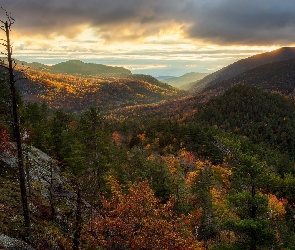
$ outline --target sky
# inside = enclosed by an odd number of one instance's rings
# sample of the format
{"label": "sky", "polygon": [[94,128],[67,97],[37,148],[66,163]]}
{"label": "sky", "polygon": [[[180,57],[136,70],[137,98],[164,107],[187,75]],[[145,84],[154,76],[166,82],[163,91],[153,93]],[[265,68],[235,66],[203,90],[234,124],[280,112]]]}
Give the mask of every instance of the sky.
{"label": "sky", "polygon": [[[11,39],[13,43],[13,56],[17,59],[29,62],[40,62],[49,65],[72,59],[77,59],[87,62],[99,63],[114,66],[122,66],[129,69],[134,73],[142,73],[157,76],[178,76],[190,72],[213,72],[238,60],[252,55],[269,51],[285,46],[295,46],[295,0],[124,0],[1,0],[0,6],[10,12],[15,21],[11,28]],[[6,20],[5,12],[0,10],[0,20]],[[5,37],[0,33],[0,39]]]}

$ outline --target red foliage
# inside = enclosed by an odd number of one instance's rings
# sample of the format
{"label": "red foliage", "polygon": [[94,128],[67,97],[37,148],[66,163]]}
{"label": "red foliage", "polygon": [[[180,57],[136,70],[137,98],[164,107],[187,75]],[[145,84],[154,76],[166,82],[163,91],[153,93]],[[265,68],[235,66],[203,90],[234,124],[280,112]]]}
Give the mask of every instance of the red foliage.
{"label": "red foliage", "polygon": [[197,242],[191,232],[184,216],[179,217],[175,215],[172,209],[174,205],[173,199],[171,199],[165,204],[161,204],[160,200],[155,197],[152,190],[149,186],[148,182],[142,182],[130,185],[128,189],[127,193],[123,191],[123,187],[115,180],[111,180],[112,194],[110,199],[102,198],[102,208],[100,216],[96,217],[92,226],[90,224],[87,229],[92,232],[84,234],[94,247],[104,247],[108,249],[128,249],[132,250],[139,249],[152,249],[156,250],[165,249],[183,250],[196,249],[202,249]]}
{"label": "red foliage", "polygon": [[0,125],[0,153],[6,152],[10,152],[12,148],[12,143],[11,145],[12,140],[10,136],[8,131]]}

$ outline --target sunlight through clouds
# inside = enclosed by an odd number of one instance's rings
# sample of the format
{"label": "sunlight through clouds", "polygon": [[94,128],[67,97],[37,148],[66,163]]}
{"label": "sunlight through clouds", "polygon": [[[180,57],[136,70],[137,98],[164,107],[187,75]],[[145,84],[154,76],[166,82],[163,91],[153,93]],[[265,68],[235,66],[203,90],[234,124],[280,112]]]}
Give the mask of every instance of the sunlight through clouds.
{"label": "sunlight through clouds", "polygon": [[295,11],[292,0],[286,0],[282,3],[275,0],[269,0],[266,7],[264,1],[258,1],[250,0],[246,2],[241,0],[234,1],[224,0],[215,1],[189,0],[130,0],[120,1],[90,0],[80,1],[76,0],[58,1],[31,1],[19,0],[16,5],[10,0],[3,0],[1,5],[12,13],[16,20],[12,33],[12,39],[14,43],[14,56],[18,59],[30,62],[36,61],[48,64],[53,64],[71,59],[75,59],[104,64],[125,66],[137,73],[145,73],[154,75],[163,74],[171,74],[178,75],[192,71],[199,72],[211,72],[238,60],[255,54],[273,50],[283,46],[295,46]]}

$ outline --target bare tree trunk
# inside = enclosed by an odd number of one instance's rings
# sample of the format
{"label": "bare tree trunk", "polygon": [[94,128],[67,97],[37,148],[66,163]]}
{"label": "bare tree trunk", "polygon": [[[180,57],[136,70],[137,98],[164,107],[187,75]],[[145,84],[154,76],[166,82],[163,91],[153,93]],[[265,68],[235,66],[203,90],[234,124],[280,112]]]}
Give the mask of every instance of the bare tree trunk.
{"label": "bare tree trunk", "polygon": [[76,215],[75,230],[73,240],[73,250],[79,250],[80,241],[80,237],[82,229],[82,202],[81,191],[81,187],[80,183],[78,183],[77,188],[77,200],[76,211]]}
{"label": "bare tree trunk", "polygon": [[31,224],[30,220],[28,202],[27,198],[26,183],[25,172],[24,168],[23,155],[21,141],[19,122],[17,102],[15,85],[14,72],[12,61],[12,50],[10,42],[10,29],[11,23],[10,25],[7,20],[5,23],[6,41],[6,45],[7,55],[9,66],[8,65],[9,75],[9,79],[11,94],[12,104],[13,126],[13,133],[14,139],[17,145],[17,154],[19,174],[20,186],[21,195],[23,210],[24,219],[26,235],[26,242],[31,243],[32,232],[31,231]]}

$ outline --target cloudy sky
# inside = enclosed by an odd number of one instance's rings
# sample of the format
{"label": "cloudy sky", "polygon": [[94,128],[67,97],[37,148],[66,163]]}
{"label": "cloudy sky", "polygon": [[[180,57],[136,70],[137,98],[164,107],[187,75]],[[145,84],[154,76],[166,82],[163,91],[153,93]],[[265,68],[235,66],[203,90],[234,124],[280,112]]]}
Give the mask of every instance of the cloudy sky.
{"label": "cloudy sky", "polygon": [[[165,75],[179,75],[189,72],[212,72],[240,59],[284,46],[295,46],[295,0],[125,0],[1,0],[0,6],[10,12],[15,20],[11,33],[14,44],[14,57],[29,62],[36,61],[48,64],[53,64],[71,59],[79,59],[85,62],[92,62],[127,67],[135,73],[144,73],[156,76]],[[5,21],[5,12],[0,11],[0,19]]]}

